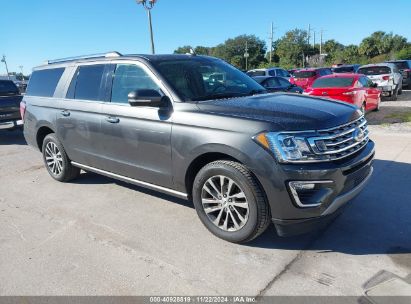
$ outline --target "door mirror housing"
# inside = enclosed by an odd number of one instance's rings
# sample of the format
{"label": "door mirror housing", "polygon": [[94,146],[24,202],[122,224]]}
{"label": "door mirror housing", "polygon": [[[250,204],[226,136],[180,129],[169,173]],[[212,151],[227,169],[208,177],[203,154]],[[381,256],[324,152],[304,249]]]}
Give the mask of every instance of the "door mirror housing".
{"label": "door mirror housing", "polygon": [[168,97],[159,93],[157,90],[149,89],[141,89],[143,90],[139,90],[131,91],[128,95],[128,101],[131,106],[141,106],[158,107],[162,107],[166,105],[167,103]]}

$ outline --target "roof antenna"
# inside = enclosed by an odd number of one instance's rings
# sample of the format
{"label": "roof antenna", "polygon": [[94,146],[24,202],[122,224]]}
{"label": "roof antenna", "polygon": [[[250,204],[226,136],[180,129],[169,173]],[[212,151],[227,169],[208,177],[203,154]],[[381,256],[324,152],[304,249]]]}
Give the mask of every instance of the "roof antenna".
{"label": "roof antenna", "polygon": [[188,54],[187,52],[186,55],[196,56],[197,55],[193,49],[191,47]]}

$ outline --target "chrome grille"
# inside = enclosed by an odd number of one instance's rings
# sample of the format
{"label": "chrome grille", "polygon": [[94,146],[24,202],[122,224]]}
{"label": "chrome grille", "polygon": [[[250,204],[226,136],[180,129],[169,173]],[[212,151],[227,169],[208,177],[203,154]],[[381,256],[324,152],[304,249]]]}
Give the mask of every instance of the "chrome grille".
{"label": "chrome grille", "polygon": [[320,155],[330,160],[335,160],[343,158],[357,152],[367,144],[369,140],[369,133],[366,120],[363,116],[358,119],[350,123],[330,129],[318,131],[318,136],[312,137],[307,139],[311,147],[315,154]]}

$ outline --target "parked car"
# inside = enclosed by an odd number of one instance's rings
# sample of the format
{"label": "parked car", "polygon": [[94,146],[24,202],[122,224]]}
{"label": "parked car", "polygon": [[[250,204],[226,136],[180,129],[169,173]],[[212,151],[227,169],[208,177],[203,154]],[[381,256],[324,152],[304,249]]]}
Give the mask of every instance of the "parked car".
{"label": "parked car", "polygon": [[13,123],[14,127],[18,125],[21,119],[20,112],[20,103],[22,99],[19,90],[12,80],[0,80],[0,123]]}
{"label": "parked car", "polygon": [[382,96],[387,96],[393,101],[397,100],[397,95],[402,95],[402,76],[395,64],[389,63],[380,63],[378,64],[371,64],[362,66],[358,69],[358,73],[366,75],[370,79],[377,84],[378,88],[382,91]]}
{"label": "parked car", "polygon": [[360,108],[363,113],[373,110],[379,110],[381,99],[381,91],[375,87],[378,86],[372,82],[368,77],[360,74],[348,73],[338,74],[330,75],[318,78],[313,84],[313,85],[306,90],[305,93],[312,96],[320,96],[338,100],[352,104]]}
{"label": "parked car", "polygon": [[295,72],[293,76],[294,77],[290,79],[290,82],[304,89],[305,89],[312,85],[317,78],[328,75],[332,74],[332,72],[330,68],[305,68],[307,69],[302,69]]}
{"label": "parked car", "polygon": [[411,89],[411,60],[399,60],[395,61],[387,61],[387,63],[392,63],[396,65],[403,77],[402,84],[403,88]]}
{"label": "parked car", "polygon": [[356,73],[358,69],[361,65],[357,64],[352,64],[354,65],[342,65],[338,67],[332,69],[332,72],[335,73]]}
{"label": "parked car", "polygon": [[289,82],[286,78],[271,76],[257,76],[252,78],[257,81],[260,84],[269,92],[284,92],[297,93],[301,94],[303,93],[303,89]]}
{"label": "parked car", "polygon": [[261,69],[254,69],[247,72],[247,75],[251,76],[249,77],[264,76],[276,76],[286,78],[287,80],[290,79],[291,76],[289,72],[281,68],[277,68],[273,67],[275,68]]}
{"label": "parked car", "polygon": [[[126,56],[113,52],[108,54],[56,60],[34,69],[22,105],[24,109],[24,135],[27,143],[42,151],[44,163],[51,177],[58,181],[67,182],[79,176],[82,169],[193,201],[200,220],[216,236],[232,242],[247,242],[258,236],[273,222],[279,235],[285,236],[309,231],[335,217],[344,205],[358,194],[365,186],[373,171],[374,144],[368,137],[367,122],[362,114],[355,106],[296,94],[265,94],[266,90],[251,78],[222,60],[213,57],[192,55],[134,55]],[[202,71],[224,73],[226,82],[218,86],[210,85]],[[182,226],[181,233],[187,233]]]}
{"label": "parked car", "polygon": [[294,73],[299,70],[301,69],[297,68],[294,68],[296,69],[292,69],[288,70],[288,72],[293,78]]}

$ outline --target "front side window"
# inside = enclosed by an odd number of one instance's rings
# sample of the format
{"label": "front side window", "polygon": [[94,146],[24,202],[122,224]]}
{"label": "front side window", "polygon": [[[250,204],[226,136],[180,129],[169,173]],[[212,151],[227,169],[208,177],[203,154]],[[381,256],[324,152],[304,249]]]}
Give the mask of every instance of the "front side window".
{"label": "front side window", "polygon": [[90,100],[94,101],[103,100],[102,84],[102,80],[105,68],[105,65],[102,64],[98,65],[92,65],[80,66],[77,71],[71,83],[67,94],[67,98],[79,99],[84,100]]}
{"label": "front side window", "polygon": [[53,97],[55,91],[58,83],[65,69],[66,68],[57,68],[53,69],[47,69],[35,71],[32,74],[30,78],[26,93],[26,95],[31,96],[49,97]]}
{"label": "front side window", "polygon": [[142,68],[136,65],[126,64],[117,64],[113,79],[112,91],[111,98],[111,102],[128,104],[128,94],[133,91],[145,89],[155,90],[160,93],[160,89],[156,83],[152,79]]}
{"label": "front side window", "polygon": [[278,80],[280,84],[280,86],[284,87],[288,87],[292,84],[290,82],[285,79],[281,78],[278,78]]}
{"label": "front side window", "polygon": [[196,57],[194,56],[188,59],[169,59],[153,61],[152,63],[159,73],[166,79],[169,84],[178,94],[184,101],[195,101],[242,96],[259,93],[265,91],[264,88],[251,78],[239,70],[221,60],[212,58]]}

